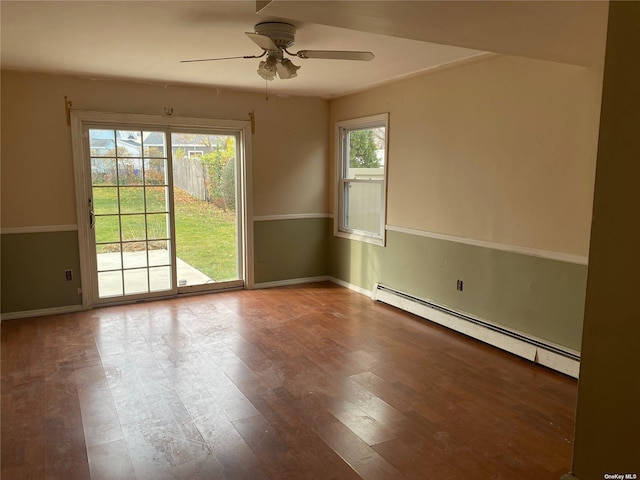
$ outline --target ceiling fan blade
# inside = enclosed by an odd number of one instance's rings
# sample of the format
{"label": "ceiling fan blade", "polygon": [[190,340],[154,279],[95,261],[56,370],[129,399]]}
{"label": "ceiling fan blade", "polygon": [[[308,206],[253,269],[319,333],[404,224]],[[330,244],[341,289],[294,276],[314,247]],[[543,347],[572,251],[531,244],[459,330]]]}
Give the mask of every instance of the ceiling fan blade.
{"label": "ceiling fan blade", "polygon": [[246,56],[238,57],[229,57],[207,58],[198,58],[194,60],[180,60],[180,63],[184,63],[205,62],[213,62],[217,60],[233,60],[237,58],[258,58],[257,56],[253,55],[244,55]]}
{"label": "ceiling fan blade", "polygon": [[213,58],[201,59],[181,60],[180,63],[186,63],[203,62],[223,60],[238,59],[244,59],[259,58],[263,56],[265,54],[257,56],[256,55],[246,56],[241,56],[223,57]]}
{"label": "ceiling fan blade", "polygon": [[375,55],[371,52],[361,51],[339,51],[317,50],[301,50],[294,54],[300,58],[307,59],[327,59],[348,60],[369,61],[373,59]]}
{"label": "ceiling fan blade", "polygon": [[245,32],[245,35],[249,38],[261,48],[264,50],[275,51],[279,50],[275,43],[267,36],[255,33],[249,32]]}

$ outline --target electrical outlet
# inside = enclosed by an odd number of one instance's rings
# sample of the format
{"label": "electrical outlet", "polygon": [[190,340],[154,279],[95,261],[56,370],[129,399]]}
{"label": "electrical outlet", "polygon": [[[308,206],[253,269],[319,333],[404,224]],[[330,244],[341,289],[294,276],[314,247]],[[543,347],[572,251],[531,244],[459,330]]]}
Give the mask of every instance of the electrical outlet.
{"label": "electrical outlet", "polygon": [[66,270],[65,273],[65,277],[66,281],[72,281],[73,277],[73,273],[72,270]]}
{"label": "electrical outlet", "polygon": [[457,288],[456,286],[457,291],[463,291],[463,281],[458,279],[457,282]]}

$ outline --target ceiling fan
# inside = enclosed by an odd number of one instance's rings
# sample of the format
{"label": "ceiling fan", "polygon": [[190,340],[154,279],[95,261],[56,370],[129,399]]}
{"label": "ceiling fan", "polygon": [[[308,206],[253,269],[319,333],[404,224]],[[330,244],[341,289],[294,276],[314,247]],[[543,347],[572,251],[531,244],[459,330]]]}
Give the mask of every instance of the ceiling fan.
{"label": "ceiling fan", "polygon": [[285,54],[303,59],[326,59],[349,60],[368,61],[374,59],[374,53],[362,51],[301,50],[296,52],[289,52],[288,48],[294,45],[296,29],[294,25],[282,22],[265,22],[255,25],[254,32],[245,32],[245,35],[264,51],[261,55],[253,55],[213,58],[189,60],[182,60],[181,63],[201,62],[221,60],[263,58],[267,58],[259,63],[257,73],[266,80],[272,80],[277,76],[281,79],[289,79],[297,76],[297,71],[300,67],[293,64],[290,59],[285,57]]}

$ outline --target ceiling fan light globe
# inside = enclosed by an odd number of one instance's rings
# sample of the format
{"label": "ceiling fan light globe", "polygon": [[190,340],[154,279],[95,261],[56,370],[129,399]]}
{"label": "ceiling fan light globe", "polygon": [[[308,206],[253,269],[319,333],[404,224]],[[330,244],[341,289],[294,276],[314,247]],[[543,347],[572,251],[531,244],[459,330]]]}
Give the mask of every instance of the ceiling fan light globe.
{"label": "ceiling fan light globe", "polygon": [[273,80],[276,75],[276,70],[274,65],[270,65],[267,61],[261,61],[257,70],[257,72],[263,79],[268,80]]}
{"label": "ceiling fan light globe", "polygon": [[297,76],[297,71],[300,67],[293,64],[290,60],[285,58],[276,66],[278,75],[282,79],[288,79],[293,78]]}
{"label": "ceiling fan light globe", "polygon": [[277,62],[277,57],[274,55],[269,55],[266,61],[265,62],[268,67],[275,70],[275,69]]}

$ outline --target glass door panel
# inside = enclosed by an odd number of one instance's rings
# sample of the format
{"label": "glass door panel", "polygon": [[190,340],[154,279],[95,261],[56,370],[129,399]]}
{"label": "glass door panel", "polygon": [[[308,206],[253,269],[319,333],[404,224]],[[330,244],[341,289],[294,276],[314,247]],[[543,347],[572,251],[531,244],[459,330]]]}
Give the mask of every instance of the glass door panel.
{"label": "glass door panel", "polygon": [[131,295],[142,295],[158,292],[166,292],[176,288],[172,276],[172,266],[168,161],[165,133],[160,131],[126,130],[96,128],[88,130],[91,168],[92,200],[96,258],[98,299],[103,299]]}
{"label": "glass door panel", "polygon": [[171,134],[172,154],[173,194],[175,211],[176,262],[179,287],[185,287],[236,281],[242,278],[237,207],[238,202],[237,173],[238,154],[237,149],[237,137],[233,135],[186,132],[176,132]]}

